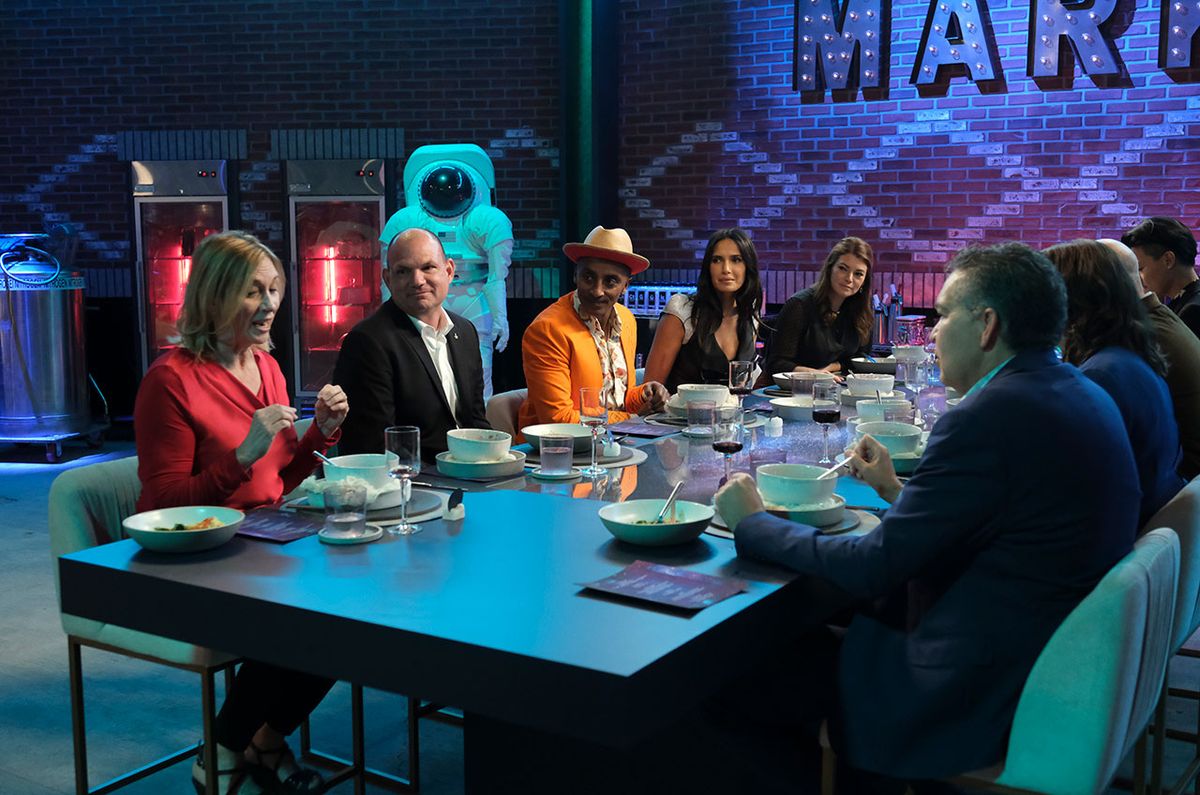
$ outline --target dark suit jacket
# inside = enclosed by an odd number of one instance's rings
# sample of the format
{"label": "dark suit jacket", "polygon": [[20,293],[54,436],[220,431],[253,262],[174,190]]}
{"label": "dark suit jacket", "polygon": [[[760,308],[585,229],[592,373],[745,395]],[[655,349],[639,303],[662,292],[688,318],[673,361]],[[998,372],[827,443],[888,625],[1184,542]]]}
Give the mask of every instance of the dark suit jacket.
{"label": "dark suit jacket", "polygon": [[456,427],[488,428],[483,397],[482,369],[477,331],[469,320],[448,311],[454,327],[449,339],[449,356],[459,395],[457,416],[448,404],[427,348],[411,319],[390,300],[358,325],[344,338],[331,382],[339,384],[347,394],[350,410],[342,426],[338,450],[340,454],[383,452],[383,430],[390,425],[415,425],[420,427],[423,456],[429,459],[446,449],[446,432]]}
{"label": "dark suit jacket", "polygon": [[[1001,761],[1018,697],[1034,661],[1059,623],[1133,545],[1141,492],[1131,450],[1119,412],[1110,397],[1075,368],[1058,362],[1051,352],[1019,353],[990,383],[939,419],[917,470],[875,531],[862,537],[821,535],[813,528],[759,513],[740,522],[735,533],[738,553],[781,563],[798,571],[823,577],[870,603],[854,617],[840,650],[837,682],[838,706],[829,723],[834,747],[855,767],[907,778],[947,777]],[[824,682],[797,682],[797,686],[827,686]]]}

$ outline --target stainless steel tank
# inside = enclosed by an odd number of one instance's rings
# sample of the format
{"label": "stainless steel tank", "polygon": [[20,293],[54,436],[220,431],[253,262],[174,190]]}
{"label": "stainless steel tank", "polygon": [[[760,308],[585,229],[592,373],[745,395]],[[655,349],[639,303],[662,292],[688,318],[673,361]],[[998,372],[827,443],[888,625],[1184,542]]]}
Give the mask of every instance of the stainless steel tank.
{"label": "stainless steel tank", "polygon": [[84,343],[83,274],[63,268],[55,255],[38,246],[40,235],[0,236],[0,437],[15,439],[34,439],[83,433],[92,425]]}

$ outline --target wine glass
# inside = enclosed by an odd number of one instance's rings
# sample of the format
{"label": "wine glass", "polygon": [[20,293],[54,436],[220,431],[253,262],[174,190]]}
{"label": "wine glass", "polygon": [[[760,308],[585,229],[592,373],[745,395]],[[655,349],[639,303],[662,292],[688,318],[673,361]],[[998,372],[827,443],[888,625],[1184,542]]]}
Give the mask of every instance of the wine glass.
{"label": "wine glass", "polygon": [[580,391],[580,423],[591,430],[591,465],[582,470],[582,474],[592,478],[605,474],[607,470],[597,465],[596,448],[600,430],[606,424],[608,413],[600,397],[600,389],[593,387],[582,387]]}
{"label": "wine glass", "polygon": [[818,382],[813,384],[813,393],[812,416],[815,422],[821,424],[823,435],[823,455],[818,464],[832,464],[829,452],[829,430],[831,425],[840,421],[841,415],[841,406],[839,389],[837,383],[826,383]]}
{"label": "wine glass", "polygon": [[741,408],[744,396],[750,394],[753,385],[752,380],[754,363],[751,361],[737,360],[729,362],[729,377],[728,384],[730,393],[737,397],[738,407]]}
{"label": "wine glass", "polygon": [[727,482],[731,474],[731,457],[743,449],[744,415],[741,407],[717,407],[714,413],[712,449],[724,456],[724,463],[725,475],[722,482]]}
{"label": "wine glass", "polygon": [[411,478],[419,473],[421,468],[420,429],[415,426],[393,426],[385,429],[385,448],[387,456],[389,476],[400,481],[400,499],[401,515],[399,524],[387,528],[391,535],[409,535],[420,531],[420,526],[407,522],[407,509],[411,494]]}

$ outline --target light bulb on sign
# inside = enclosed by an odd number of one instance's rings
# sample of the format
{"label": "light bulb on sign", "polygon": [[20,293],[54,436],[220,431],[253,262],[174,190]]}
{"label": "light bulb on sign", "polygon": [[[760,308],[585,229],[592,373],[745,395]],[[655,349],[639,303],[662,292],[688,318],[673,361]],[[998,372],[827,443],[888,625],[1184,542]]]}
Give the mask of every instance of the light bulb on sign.
{"label": "light bulb on sign", "polygon": [[326,283],[327,321],[331,326],[337,322],[336,289],[336,270],[335,261],[336,251],[334,247],[328,246],[325,250],[325,269]]}

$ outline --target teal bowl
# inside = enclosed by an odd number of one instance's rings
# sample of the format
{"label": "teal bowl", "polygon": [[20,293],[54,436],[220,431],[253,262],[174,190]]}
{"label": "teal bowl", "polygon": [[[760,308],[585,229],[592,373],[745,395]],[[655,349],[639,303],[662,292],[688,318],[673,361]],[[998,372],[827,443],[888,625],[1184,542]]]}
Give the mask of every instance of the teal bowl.
{"label": "teal bowl", "polygon": [[[676,522],[654,523],[655,519],[665,503],[665,499],[639,499],[607,505],[600,509],[599,515],[604,525],[613,536],[627,543],[644,546],[665,546],[685,543],[698,537],[708,525],[714,516],[713,506],[681,500],[675,502]],[[668,519],[672,513],[668,510]]]}

